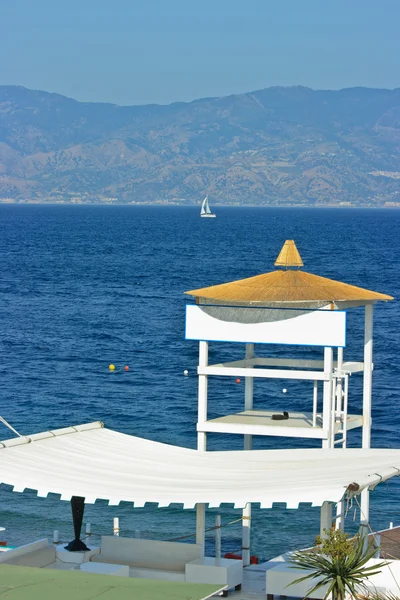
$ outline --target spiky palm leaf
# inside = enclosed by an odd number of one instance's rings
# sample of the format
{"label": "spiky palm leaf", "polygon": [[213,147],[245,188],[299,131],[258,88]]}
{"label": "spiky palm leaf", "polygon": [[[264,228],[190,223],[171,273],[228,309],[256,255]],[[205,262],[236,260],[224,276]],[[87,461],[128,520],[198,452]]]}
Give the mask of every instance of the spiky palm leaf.
{"label": "spiky palm leaf", "polygon": [[307,591],[307,596],[328,585],[324,598],[326,598],[332,593],[333,599],[343,599],[348,591],[352,596],[356,596],[365,586],[364,581],[371,576],[379,573],[381,569],[386,563],[382,562],[375,565],[366,567],[366,563],[375,555],[376,549],[372,547],[365,549],[363,539],[357,539],[352,549],[345,555],[341,554],[335,557],[325,555],[320,552],[313,550],[294,553],[290,558],[293,568],[310,571],[307,575],[294,581],[289,586],[309,579],[318,581]]}

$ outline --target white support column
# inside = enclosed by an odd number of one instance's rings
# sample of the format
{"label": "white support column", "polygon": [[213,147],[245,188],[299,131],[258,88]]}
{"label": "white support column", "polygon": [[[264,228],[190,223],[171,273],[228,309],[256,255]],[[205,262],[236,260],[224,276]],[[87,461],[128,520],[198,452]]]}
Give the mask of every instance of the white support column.
{"label": "white support column", "polygon": [[344,531],[345,519],[345,504],[344,500],[342,500],[336,504],[336,517],[335,521],[336,525],[336,529]]}
{"label": "white support column", "polygon": [[372,386],[372,365],[373,343],[373,305],[371,304],[365,306],[365,321],[364,344],[364,365],[363,388],[363,418],[362,441],[362,448],[370,448],[371,436],[371,408]]}
{"label": "white support column", "polygon": [[[334,440],[332,438],[332,384],[333,362],[333,351],[331,347],[324,347],[324,373],[329,375],[329,379],[323,382],[323,412],[322,416],[323,424],[323,429],[328,432],[328,439],[324,439],[322,442],[322,448],[332,448]],[[325,502],[321,507],[320,518],[320,535],[322,538],[327,536],[324,533],[324,529],[330,529],[332,522],[332,503]]]}
{"label": "white support column", "polygon": [[[250,565],[250,550],[251,528],[251,503],[247,503],[242,512],[242,554],[243,566],[247,566]],[[245,410],[253,410],[254,377],[245,377]],[[250,343],[246,343],[246,352],[245,356],[247,360],[254,357],[254,344]],[[252,435],[244,435],[244,450],[252,450]]]}
{"label": "white support column", "polygon": [[221,515],[217,514],[215,518],[215,554],[216,559],[220,559],[221,557],[221,537],[222,539],[221,532]]}
{"label": "white support column", "polygon": [[[336,395],[336,409],[339,415],[346,419],[347,419],[347,412],[343,410],[343,378],[337,378]],[[336,515],[335,526],[337,530],[345,531],[345,503],[343,499],[336,505]],[[337,348],[337,371],[341,373],[343,368],[343,348]],[[346,447],[347,426],[344,420],[341,428],[343,432],[342,435],[344,442],[342,443],[342,447]]]}
{"label": "white support column", "polygon": [[[208,377],[205,375],[198,375],[198,422],[204,423],[207,419],[208,389]],[[196,544],[200,544],[202,548],[202,557],[205,553],[205,504],[199,503],[196,506]],[[199,367],[203,367],[208,365],[208,342],[204,341],[199,341]],[[206,432],[198,432],[198,440],[197,449],[200,451],[206,451]]]}
{"label": "white support column", "polygon": [[[253,399],[254,381],[254,377],[245,377],[245,410],[253,410]],[[247,359],[254,358],[254,344],[250,343],[246,343],[246,351],[245,358]],[[244,450],[252,450],[252,435],[244,435]]]}
{"label": "white support column", "polygon": [[[370,448],[371,442],[371,427],[372,423],[371,414],[372,395],[373,345],[373,305],[369,304],[365,306],[364,354],[363,394],[363,415],[362,448]],[[366,526],[369,520],[369,490],[365,489],[361,494],[361,506],[360,525]]]}
{"label": "white support column", "polygon": [[245,567],[250,565],[250,554],[251,524],[251,503],[247,503],[242,513],[243,520],[242,523],[242,554],[243,566]]}
{"label": "white support column", "polygon": [[318,400],[318,382],[316,379],[313,383],[313,427],[316,427],[317,423]]}
{"label": "white support column", "polygon": [[199,544],[201,547],[201,557],[204,557],[205,553],[205,504],[199,503],[196,506],[196,544]]}
{"label": "white support column", "polygon": [[[342,411],[343,400],[342,395],[342,378],[338,376],[337,380],[336,391],[336,411],[340,414]],[[337,372],[341,373],[343,366],[343,348],[337,348]]]}
{"label": "white support column", "polygon": [[119,519],[118,517],[114,517],[113,520],[113,535],[115,536],[119,536],[120,531],[119,524]]}
{"label": "white support column", "polygon": [[326,538],[326,534],[324,531],[325,529],[329,531],[332,526],[332,503],[328,502],[324,502],[321,507],[320,520],[320,538]]}
{"label": "white support column", "polygon": [[[208,388],[208,375],[198,375],[198,422],[203,423],[207,420]],[[204,341],[199,341],[199,367],[204,367],[208,366],[208,342]],[[198,450],[206,451],[206,432],[198,432]]]}
{"label": "white support column", "polygon": [[328,432],[328,439],[324,439],[322,443],[323,448],[333,448],[332,429],[332,383],[333,361],[333,351],[331,347],[324,347],[324,371],[325,375],[329,375],[329,379],[323,382],[323,429]]}

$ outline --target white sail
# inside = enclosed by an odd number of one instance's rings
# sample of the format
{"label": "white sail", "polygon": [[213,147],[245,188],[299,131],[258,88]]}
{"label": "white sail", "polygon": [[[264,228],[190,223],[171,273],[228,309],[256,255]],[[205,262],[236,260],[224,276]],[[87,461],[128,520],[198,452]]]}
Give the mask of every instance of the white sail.
{"label": "white sail", "polygon": [[215,214],[213,214],[209,206],[208,199],[208,194],[204,199],[201,206],[201,211],[200,216],[205,217],[215,217]]}
{"label": "white sail", "polygon": [[208,203],[208,196],[206,196],[203,201],[202,203],[201,210],[201,214],[207,214],[211,212]]}

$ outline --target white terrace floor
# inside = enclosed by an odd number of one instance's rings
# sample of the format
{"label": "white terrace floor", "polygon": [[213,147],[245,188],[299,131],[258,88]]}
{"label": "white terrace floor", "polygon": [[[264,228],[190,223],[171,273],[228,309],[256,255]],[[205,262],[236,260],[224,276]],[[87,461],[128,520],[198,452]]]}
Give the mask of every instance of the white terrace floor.
{"label": "white terrace floor", "polygon": [[228,596],[234,600],[266,600],[266,570],[272,566],[276,566],[276,563],[272,564],[270,562],[257,565],[252,565],[244,569],[243,574],[243,583],[241,591],[230,591]]}
{"label": "white terrace floor", "polygon": [[[241,591],[229,591],[229,598],[236,600],[266,600],[266,570],[272,566],[276,566],[276,563],[265,563],[257,565],[252,565],[244,569],[243,574],[243,583]],[[71,563],[62,564],[58,563],[57,564],[47,566],[46,568],[55,568],[58,570],[71,570]]]}

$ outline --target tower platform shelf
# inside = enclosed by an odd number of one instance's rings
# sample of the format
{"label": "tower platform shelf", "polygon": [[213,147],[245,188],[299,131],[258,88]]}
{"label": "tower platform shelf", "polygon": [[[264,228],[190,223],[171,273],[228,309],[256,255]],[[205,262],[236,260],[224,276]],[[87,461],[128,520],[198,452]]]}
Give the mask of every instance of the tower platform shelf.
{"label": "tower platform shelf", "polygon": [[[330,432],[324,429],[322,415],[317,415],[315,420],[312,412],[289,412],[289,418],[285,420],[273,420],[271,415],[284,413],[280,410],[247,410],[235,413],[197,423],[197,431],[207,433],[224,433],[233,434],[286,437],[295,438],[319,439],[323,440],[330,438]],[[348,414],[346,421],[346,431],[362,426],[362,415]],[[341,433],[344,424],[340,421],[333,423],[335,435]]]}

